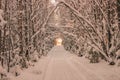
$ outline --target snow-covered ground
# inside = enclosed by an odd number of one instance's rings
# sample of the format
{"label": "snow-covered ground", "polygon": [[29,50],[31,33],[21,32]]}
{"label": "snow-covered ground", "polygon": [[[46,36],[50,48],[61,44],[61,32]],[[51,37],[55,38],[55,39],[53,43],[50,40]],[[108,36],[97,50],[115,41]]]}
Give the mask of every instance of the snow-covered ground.
{"label": "snow-covered ground", "polygon": [[64,50],[63,46],[55,46],[49,53],[47,57],[43,57],[37,62],[35,66],[28,69],[23,72],[22,73],[21,75],[17,77],[12,79],[13,80],[120,80],[120,68],[119,68],[115,66],[109,66],[105,63],[103,62],[95,64],[90,64],[88,60],[84,58],[77,57],[76,55],[71,54],[68,52]]}

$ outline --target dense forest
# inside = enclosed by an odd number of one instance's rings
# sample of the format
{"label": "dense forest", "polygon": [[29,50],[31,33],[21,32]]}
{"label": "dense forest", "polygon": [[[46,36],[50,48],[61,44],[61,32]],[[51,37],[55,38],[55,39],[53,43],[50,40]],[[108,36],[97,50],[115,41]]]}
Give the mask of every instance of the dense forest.
{"label": "dense forest", "polygon": [[53,5],[50,1],[51,0],[0,0],[0,72],[1,78],[6,77],[8,73],[12,73],[16,76],[20,75],[19,74],[19,70],[24,70],[24,69],[29,67],[30,66],[34,66],[34,62],[39,61],[37,60],[41,58],[41,56],[47,56],[47,54],[52,48],[55,44],[54,40],[57,38],[61,37],[63,40],[63,44],[66,50],[81,57],[83,56],[90,60],[91,63],[98,63],[101,59],[110,64],[111,65],[117,65],[117,63],[120,57],[120,0],[55,0],[58,2],[57,3]]}

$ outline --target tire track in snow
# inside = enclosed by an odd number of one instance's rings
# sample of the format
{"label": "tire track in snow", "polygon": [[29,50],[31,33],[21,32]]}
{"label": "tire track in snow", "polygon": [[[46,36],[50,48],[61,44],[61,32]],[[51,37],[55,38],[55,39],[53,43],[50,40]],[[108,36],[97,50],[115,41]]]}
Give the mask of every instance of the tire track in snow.
{"label": "tire track in snow", "polygon": [[45,78],[49,78],[47,76],[48,72],[51,67],[50,66],[52,65],[50,65],[52,62],[52,58],[47,57],[44,59],[47,59],[48,63],[45,65],[43,66],[47,68],[44,69],[44,73],[42,79],[43,80],[48,80]]}

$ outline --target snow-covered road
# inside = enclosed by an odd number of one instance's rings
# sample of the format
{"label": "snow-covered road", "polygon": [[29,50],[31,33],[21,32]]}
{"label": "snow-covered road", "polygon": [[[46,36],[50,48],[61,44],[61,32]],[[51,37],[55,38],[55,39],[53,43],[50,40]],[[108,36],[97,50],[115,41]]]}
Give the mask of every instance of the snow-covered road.
{"label": "snow-covered road", "polygon": [[90,64],[87,60],[87,59],[82,58],[78,57],[75,55],[71,54],[64,50],[63,46],[55,46],[50,52],[47,57],[42,57],[39,62],[37,62],[35,66],[30,68],[26,70],[19,76],[14,79],[15,80],[120,80],[120,68],[115,68],[115,66],[109,66],[105,63],[103,62],[96,64]]}

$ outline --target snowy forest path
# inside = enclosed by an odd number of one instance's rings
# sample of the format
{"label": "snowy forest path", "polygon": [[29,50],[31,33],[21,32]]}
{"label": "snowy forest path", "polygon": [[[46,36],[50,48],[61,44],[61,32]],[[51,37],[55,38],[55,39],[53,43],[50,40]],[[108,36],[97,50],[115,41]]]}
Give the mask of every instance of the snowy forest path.
{"label": "snowy forest path", "polygon": [[[120,72],[111,67],[108,66],[103,64],[104,63],[100,64],[91,64],[87,63],[87,59],[81,58],[78,57],[78,56],[71,54],[64,50],[64,49],[61,45],[61,47],[59,46],[57,46],[53,48],[46,57],[42,57],[36,64],[35,66],[28,69],[23,72],[20,76],[16,77],[17,78],[13,80],[120,80],[119,73],[120,75]],[[102,65],[104,66],[101,66]]]}

